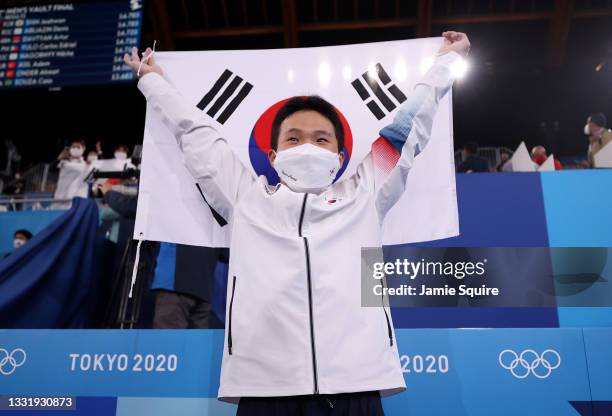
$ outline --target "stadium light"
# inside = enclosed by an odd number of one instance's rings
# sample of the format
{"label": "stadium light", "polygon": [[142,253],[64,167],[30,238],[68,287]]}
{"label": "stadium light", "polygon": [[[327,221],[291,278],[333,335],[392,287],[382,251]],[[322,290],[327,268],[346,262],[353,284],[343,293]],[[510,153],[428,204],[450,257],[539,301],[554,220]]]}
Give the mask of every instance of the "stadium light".
{"label": "stadium light", "polygon": [[469,68],[469,64],[468,63],[465,59],[461,58],[452,64],[451,69],[451,73],[454,78],[459,79],[463,79],[465,76]]}

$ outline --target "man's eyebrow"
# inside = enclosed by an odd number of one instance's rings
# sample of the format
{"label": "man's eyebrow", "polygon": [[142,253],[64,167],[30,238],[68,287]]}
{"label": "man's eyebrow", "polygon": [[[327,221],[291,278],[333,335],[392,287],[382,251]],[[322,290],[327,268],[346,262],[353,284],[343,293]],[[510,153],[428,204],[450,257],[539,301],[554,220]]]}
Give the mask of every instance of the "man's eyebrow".
{"label": "man's eyebrow", "polygon": [[[326,130],[322,130],[318,129],[319,130],[315,130],[312,132],[316,135],[323,135],[330,136],[333,134]],[[284,133],[301,133],[304,131],[301,129],[297,128],[293,127],[295,128],[292,128],[283,132]]]}

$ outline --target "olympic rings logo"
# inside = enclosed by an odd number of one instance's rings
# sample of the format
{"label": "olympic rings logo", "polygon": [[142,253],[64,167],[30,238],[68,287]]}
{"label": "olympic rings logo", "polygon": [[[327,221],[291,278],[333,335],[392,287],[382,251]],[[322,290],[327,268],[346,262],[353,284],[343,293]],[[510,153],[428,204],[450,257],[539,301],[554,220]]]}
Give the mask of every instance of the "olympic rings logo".
{"label": "olympic rings logo", "polygon": [[559,353],[552,349],[546,349],[540,355],[532,349],[527,349],[518,354],[514,350],[506,349],[499,353],[498,361],[501,367],[511,372],[513,376],[519,379],[523,379],[527,377],[531,374],[540,379],[544,379],[550,376],[553,370],[557,369],[561,364],[561,357]]}
{"label": "olympic rings logo", "polygon": [[26,352],[21,348],[17,348],[9,353],[6,349],[0,348],[0,373],[6,376],[11,375],[16,369],[24,364],[26,360]]}

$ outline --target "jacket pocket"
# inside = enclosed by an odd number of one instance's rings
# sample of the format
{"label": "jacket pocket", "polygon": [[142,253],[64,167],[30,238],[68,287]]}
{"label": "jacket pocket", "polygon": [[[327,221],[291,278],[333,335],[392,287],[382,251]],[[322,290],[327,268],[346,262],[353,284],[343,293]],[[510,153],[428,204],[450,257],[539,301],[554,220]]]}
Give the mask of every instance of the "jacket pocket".
{"label": "jacket pocket", "polygon": [[232,355],[232,314],[236,285],[236,277],[234,274],[232,284],[232,291],[231,295],[229,308],[228,327],[227,341],[228,351],[229,355]]}

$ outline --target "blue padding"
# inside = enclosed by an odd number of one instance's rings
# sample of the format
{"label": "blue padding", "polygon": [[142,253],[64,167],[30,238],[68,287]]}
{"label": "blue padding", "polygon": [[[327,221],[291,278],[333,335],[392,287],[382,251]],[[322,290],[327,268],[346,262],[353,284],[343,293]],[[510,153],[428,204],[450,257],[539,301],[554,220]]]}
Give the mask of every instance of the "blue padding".
{"label": "blue padding", "polygon": [[612,384],[611,380],[612,372],[612,328],[585,328],[583,332],[586,356],[589,372],[592,396],[593,400],[605,400],[610,401],[612,409]]}
{"label": "blue padding", "polygon": [[478,308],[456,307],[442,307],[432,308],[392,308],[393,325],[397,328],[554,328],[559,326],[556,308]]}
{"label": "blue padding", "polygon": [[471,174],[457,174],[456,179],[459,214],[460,236],[431,242],[417,244],[422,245],[446,247],[494,247],[498,246],[519,247],[548,247],[545,215],[540,178],[538,173],[473,173]]}
{"label": "blue padding", "polygon": [[612,247],[612,170],[570,170],[555,172],[545,172],[541,174],[549,239],[551,247]]}
{"label": "blue padding", "polygon": [[[457,190],[459,210],[460,236],[413,245],[445,247],[548,247],[544,206],[540,178],[538,173],[507,173],[483,174],[457,174]],[[556,308],[394,308],[393,313],[394,324],[398,327],[411,328],[499,327],[555,327],[559,325]]]}
{"label": "blue padding", "polygon": [[612,327],[612,307],[559,307],[558,309],[559,327]]}

